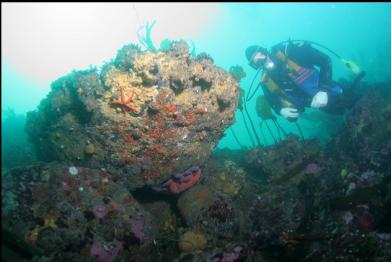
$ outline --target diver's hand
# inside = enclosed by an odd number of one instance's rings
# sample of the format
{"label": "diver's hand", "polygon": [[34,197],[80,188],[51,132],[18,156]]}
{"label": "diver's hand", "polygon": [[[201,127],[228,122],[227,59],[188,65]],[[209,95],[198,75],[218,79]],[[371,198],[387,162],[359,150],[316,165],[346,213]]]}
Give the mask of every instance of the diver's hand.
{"label": "diver's hand", "polygon": [[289,120],[290,119],[294,119],[298,118],[299,114],[297,110],[298,109],[293,108],[285,107],[287,108],[283,108],[280,110],[280,114],[284,117]]}
{"label": "diver's hand", "polygon": [[326,106],[328,102],[328,96],[326,92],[320,91],[319,92],[315,94],[313,98],[311,103],[311,107],[316,108],[320,108]]}

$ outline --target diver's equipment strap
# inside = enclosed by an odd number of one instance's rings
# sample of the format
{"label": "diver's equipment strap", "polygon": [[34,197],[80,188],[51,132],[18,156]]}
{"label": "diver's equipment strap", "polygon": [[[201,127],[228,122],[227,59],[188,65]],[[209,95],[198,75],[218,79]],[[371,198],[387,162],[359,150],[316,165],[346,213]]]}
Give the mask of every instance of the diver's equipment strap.
{"label": "diver's equipment strap", "polygon": [[296,72],[300,72],[298,71],[303,67],[301,67],[297,64],[291,60],[280,50],[278,50],[276,54],[276,57],[283,62],[286,63],[289,68],[290,69]]}
{"label": "diver's equipment strap", "polygon": [[279,99],[283,107],[290,107],[294,106],[288,99],[286,94],[283,89],[280,88],[269,75],[265,72],[264,72],[262,76],[262,78],[261,83],[264,84],[267,89],[272,93],[278,96],[281,99]]}
{"label": "diver's equipment strap", "polygon": [[276,57],[280,60],[285,63],[289,72],[288,74],[298,88],[312,96],[316,94],[318,90],[319,73],[317,70],[310,68],[302,67],[297,64],[286,56],[281,50],[277,50]]}

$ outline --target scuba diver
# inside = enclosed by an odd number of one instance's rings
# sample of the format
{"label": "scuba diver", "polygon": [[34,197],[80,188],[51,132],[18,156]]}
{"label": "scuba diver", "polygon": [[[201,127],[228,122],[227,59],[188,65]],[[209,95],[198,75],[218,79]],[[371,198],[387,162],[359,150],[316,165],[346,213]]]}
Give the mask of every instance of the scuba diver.
{"label": "scuba diver", "polygon": [[[312,46],[310,41],[300,41],[294,44],[294,41],[289,40],[280,43],[272,47],[270,53],[266,48],[255,45],[250,46],[246,49],[245,54],[250,66],[256,70],[263,71],[262,77],[258,87],[261,85],[265,96],[270,105],[277,114],[282,116],[291,121],[295,121],[299,118],[299,114],[303,112],[306,107],[318,108],[330,113],[340,114],[345,110],[342,101],[343,90],[338,83],[332,80],[332,65],[330,57]],[[343,59],[330,50],[326,48],[341,59],[344,64],[361,78],[365,75],[354,63]],[[326,47],[316,44],[322,47]]]}

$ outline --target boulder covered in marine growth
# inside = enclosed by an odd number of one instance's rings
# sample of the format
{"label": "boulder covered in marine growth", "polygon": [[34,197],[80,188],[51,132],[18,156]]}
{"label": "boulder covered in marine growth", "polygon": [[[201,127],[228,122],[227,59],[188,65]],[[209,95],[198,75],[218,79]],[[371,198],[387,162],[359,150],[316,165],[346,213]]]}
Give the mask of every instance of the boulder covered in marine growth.
{"label": "boulder covered in marine growth", "polygon": [[66,161],[73,165],[97,168],[105,168],[130,189],[134,189],[149,185],[156,185],[165,181],[173,174],[183,172],[193,166],[202,165],[223,134],[225,130],[234,120],[234,114],[238,101],[238,82],[227,72],[215,66],[212,59],[206,55],[200,55],[194,59],[190,56],[188,45],[182,41],[173,41],[169,49],[162,51],[141,51],[137,45],[126,45],[118,53],[114,60],[104,65],[100,71],[94,68],[82,71],[75,71],[53,82],[51,86],[51,91],[35,111],[29,113],[26,128],[30,140],[33,144],[41,161]]}
{"label": "boulder covered in marine growth", "polygon": [[114,261],[118,255],[119,261],[134,261],[127,250],[137,251],[141,245],[150,243],[156,237],[157,229],[149,212],[129,193],[128,189],[116,182],[114,177],[105,169],[93,169],[77,166],[69,166],[54,162],[11,169],[2,174],[2,232],[7,234],[7,246],[22,246],[26,253],[38,261],[40,256],[44,256],[51,261],[60,261],[64,259],[68,261]]}

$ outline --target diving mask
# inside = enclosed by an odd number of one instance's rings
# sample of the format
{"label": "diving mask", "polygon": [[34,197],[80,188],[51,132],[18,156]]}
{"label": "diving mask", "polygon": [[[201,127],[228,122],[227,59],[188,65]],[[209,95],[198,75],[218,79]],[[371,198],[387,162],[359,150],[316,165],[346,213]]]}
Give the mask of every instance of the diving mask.
{"label": "diving mask", "polygon": [[256,69],[256,70],[260,68],[265,68],[270,70],[270,69],[274,68],[274,62],[265,54],[260,52],[256,52],[252,58],[250,63],[249,64],[252,68]]}

